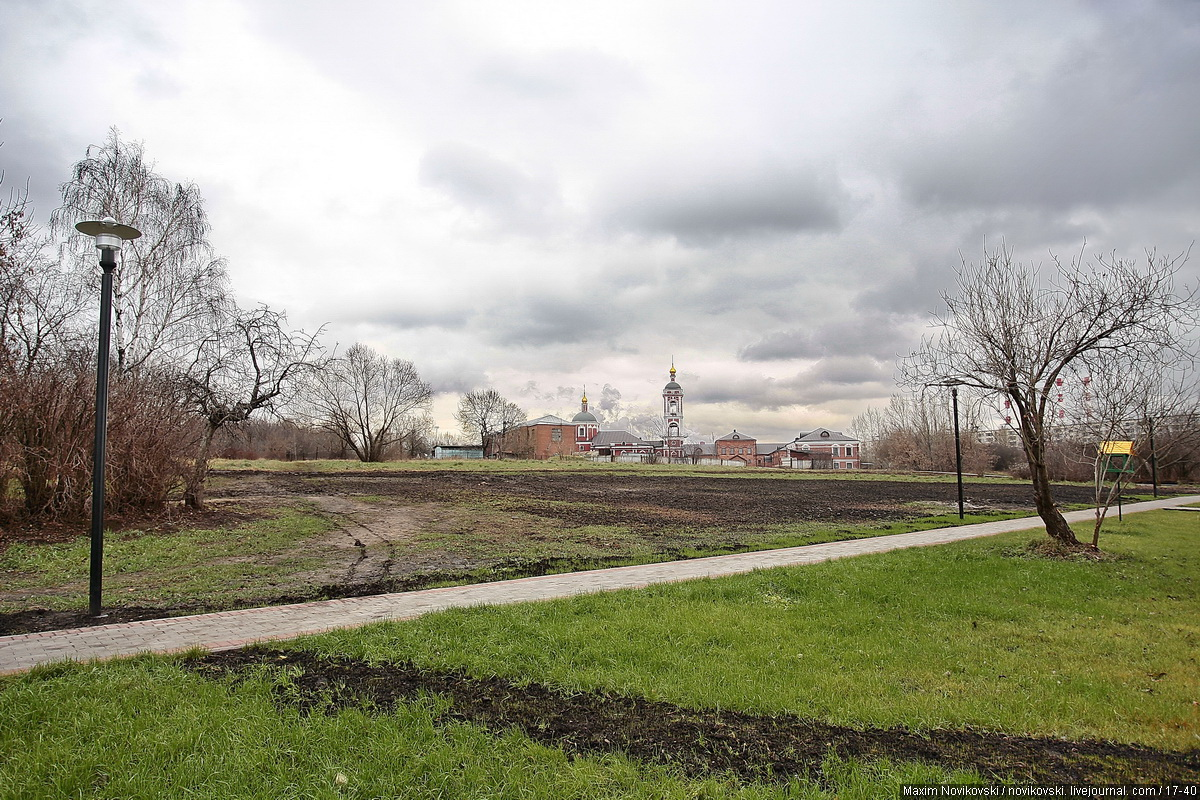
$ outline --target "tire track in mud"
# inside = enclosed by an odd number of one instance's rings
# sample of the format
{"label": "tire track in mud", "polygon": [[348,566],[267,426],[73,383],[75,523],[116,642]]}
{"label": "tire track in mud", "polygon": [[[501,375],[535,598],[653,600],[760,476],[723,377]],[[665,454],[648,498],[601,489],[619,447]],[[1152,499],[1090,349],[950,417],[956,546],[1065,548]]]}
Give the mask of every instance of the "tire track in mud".
{"label": "tire track in mud", "polygon": [[[314,504],[322,514],[334,522],[337,528],[357,551],[357,555],[340,578],[341,583],[369,583],[383,581],[391,578],[396,561],[397,551],[396,541],[383,530],[375,527],[380,516],[379,510],[366,503],[351,498],[322,495],[303,498]],[[374,561],[372,551],[381,547],[385,553],[381,561],[367,565],[368,561]]]}

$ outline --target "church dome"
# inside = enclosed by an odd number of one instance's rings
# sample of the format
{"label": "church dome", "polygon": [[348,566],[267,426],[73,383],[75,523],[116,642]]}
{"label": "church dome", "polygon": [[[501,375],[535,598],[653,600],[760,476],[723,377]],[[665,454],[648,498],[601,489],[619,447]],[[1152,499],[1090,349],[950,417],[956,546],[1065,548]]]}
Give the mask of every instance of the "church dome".
{"label": "church dome", "polygon": [[587,411],[579,411],[572,419],[572,423],[593,423],[597,422],[597,418],[591,413]]}
{"label": "church dome", "polygon": [[676,381],[677,372],[673,363],[670,369],[670,381],[664,386],[664,391],[682,391],[682,387]]}

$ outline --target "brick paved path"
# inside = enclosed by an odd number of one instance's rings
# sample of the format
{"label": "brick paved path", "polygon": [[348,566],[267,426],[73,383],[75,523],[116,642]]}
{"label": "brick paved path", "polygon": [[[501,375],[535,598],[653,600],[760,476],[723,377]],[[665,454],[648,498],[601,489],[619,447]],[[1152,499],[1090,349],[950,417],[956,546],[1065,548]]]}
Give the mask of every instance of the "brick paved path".
{"label": "brick paved path", "polygon": [[[1039,527],[1041,519],[1034,517],[783,549],[519,579],[472,585],[215,613],[48,632],[0,637],[0,674],[20,672],[39,664],[68,660],[105,659],[147,652],[171,652],[198,646],[212,650],[230,649],[257,641],[287,639],[337,628],[353,627],[383,620],[409,619],[431,612],[455,607],[508,604],[748,572],[757,569],[807,564],[870,553],[938,544]],[[1200,502],[1200,495],[1162,499],[1125,506],[1125,514]],[[1067,520],[1077,522],[1093,518],[1094,510],[1067,512]]]}

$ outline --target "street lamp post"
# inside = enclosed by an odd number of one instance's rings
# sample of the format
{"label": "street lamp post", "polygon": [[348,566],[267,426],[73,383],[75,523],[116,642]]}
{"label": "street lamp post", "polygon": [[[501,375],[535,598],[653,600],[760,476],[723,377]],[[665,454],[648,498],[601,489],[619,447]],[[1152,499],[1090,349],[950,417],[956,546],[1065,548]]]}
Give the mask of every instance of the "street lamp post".
{"label": "street lamp post", "polygon": [[78,231],[95,238],[95,244],[100,253],[102,277],[97,368],[91,523],[91,541],[89,581],[89,614],[93,617],[101,615],[104,512],[105,488],[105,453],[106,449],[109,361],[113,272],[116,266],[116,252],[120,250],[124,241],[138,238],[142,234],[134,228],[117,223],[115,219],[107,217],[102,220],[81,222],[75,226]]}
{"label": "street lamp post", "polygon": [[958,385],[951,385],[954,425],[954,429],[956,462],[958,505],[960,520],[964,518],[964,498],[963,477],[961,443],[959,419],[958,394]]}
{"label": "street lamp post", "polygon": [[956,464],[958,511],[960,519],[965,519],[964,506],[964,494],[962,460],[958,400],[958,386],[962,385],[962,381],[948,380],[940,383],[926,384],[930,386],[945,386],[951,388],[953,415]]}

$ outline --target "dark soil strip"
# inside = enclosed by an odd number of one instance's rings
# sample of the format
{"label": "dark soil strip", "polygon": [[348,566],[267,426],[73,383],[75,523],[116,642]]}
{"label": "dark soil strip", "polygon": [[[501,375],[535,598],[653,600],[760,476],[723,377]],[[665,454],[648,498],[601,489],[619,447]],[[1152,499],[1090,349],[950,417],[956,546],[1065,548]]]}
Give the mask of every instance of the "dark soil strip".
{"label": "dark soil strip", "polygon": [[568,694],[539,684],[518,685],[499,678],[475,678],[460,672],[427,671],[406,663],[372,665],[363,661],[321,658],[307,651],[251,648],[212,654],[183,662],[187,669],[210,676],[238,675],[259,666],[300,668],[301,672],[278,697],[280,702],[298,704],[307,711],[333,712],[345,706],[365,706],[384,711],[429,692],[449,698],[452,704],[443,720],[468,722],[495,731],[517,728],[534,740],[574,755],[620,752],[635,759],[676,767],[691,777],[730,772],[743,780],[785,783],[798,775],[821,780],[820,766],[828,754],[868,759],[917,760],[954,768],[974,768],[987,777],[1039,783],[1161,783],[1195,781],[1200,777],[1200,752],[1177,753],[1115,743],[1012,736],[972,730],[936,730],[917,734],[903,729],[855,729],[797,717],[756,715],[731,711],[696,709],[604,692]]}

